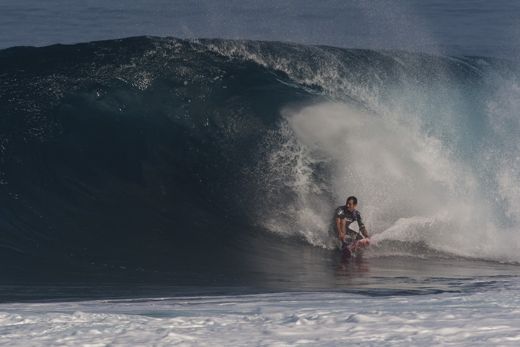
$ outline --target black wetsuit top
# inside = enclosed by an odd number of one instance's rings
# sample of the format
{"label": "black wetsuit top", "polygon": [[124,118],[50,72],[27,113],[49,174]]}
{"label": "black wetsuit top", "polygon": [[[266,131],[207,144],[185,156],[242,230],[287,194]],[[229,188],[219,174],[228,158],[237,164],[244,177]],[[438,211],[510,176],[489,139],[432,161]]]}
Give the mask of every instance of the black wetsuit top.
{"label": "black wetsuit top", "polygon": [[[364,231],[365,227],[360,214],[359,211],[355,210],[351,212],[346,209],[346,206],[339,206],[335,211],[334,218],[346,219],[349,224],[353,222],[357,222],[361,232]],[[351,229],[347,226],[346,230],[347,234],[347,237],[351,239],[360,239],[362,238],[358,233]]]}

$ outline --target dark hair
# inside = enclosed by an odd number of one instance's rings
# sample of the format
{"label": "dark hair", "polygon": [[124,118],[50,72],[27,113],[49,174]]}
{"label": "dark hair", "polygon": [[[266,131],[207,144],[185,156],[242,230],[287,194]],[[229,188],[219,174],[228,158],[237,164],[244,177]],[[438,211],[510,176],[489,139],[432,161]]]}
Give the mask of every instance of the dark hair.
{"label": "dark hair", "polygon": [[358,201],[356,197],[354,196],[349,196],[346,201],[346,203],[347,205],[348,201],[352,201],[354,205],[357,205]]}

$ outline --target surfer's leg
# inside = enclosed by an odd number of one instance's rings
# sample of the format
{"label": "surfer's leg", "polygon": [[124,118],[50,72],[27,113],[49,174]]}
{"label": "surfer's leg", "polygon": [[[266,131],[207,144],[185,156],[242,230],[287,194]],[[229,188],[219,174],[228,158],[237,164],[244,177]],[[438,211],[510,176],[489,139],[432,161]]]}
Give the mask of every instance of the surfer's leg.
{"label": "surfer's leg", "polygon": [[351,252],[350,245],[350,244],[346,242],[342,242],[341,249],[342,256],[342,260],[346,260],[350,258],[352,254]]}

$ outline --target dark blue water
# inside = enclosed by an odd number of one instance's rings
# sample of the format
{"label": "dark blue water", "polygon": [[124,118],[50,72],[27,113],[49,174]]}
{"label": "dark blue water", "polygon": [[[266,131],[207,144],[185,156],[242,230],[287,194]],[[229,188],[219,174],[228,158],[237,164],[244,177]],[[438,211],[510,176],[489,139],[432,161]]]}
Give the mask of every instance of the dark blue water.
{"label": "dark blue water", "polygon": [[[182,3],[174,1],[107,3],[93,1],[78,5],[56,0],[43,4],[29,1],[22,4],[2,2],[0,10],[0,70],[0,218],[1,300],[155,295],[186,293],[254,292],[280,290],[359,290],[376,295],[453,291],[462,286],[467,278],[517,275],[518,256],[517,166],[518,131],[517,106],[518,86],[516,18],[519,8],[514,3],[430,2],[339,2],[231,3],[217,5],[210,2]],[[397,150],[399,160],[375,172],[376,196],[365,187],[368,177],[338,175],[338,167],[367,154],[329,155],[327,146],[317,143],[318,151],[309,150],[285,111],[330,103],[346,105],[384,120],[404,113],[411,118],[395,122],[420,122],[419,137],[434,141],[417,142],[425,152]],[[397,234],[384,241],[359,261],[342,262],[333,247],[328,225],[319,225],[344,197],[337,187],[338,180],[360,192],[374,233],[388,229]],[[443,218],[460,224],[405,224],[410,220],[427,215],[438,202],[462,201],[465,209]],[[474,238],[472,223],[460,217],[480,211],[477,194],[486,194],[484,201],[492,226]],[[427,163],[440,147],[441,159],[455,165],[439,173]],[[249,40],[187,40],[133,35],[236,38]],[[401,164],[411,178],[407,181],[393,181],[391,175]],[[373,145],[383,141],[379,127],[365,134]],[[455,233],[468,237],[464,247],[453,247]],[[317,109],[316,116],[323,120],[323,131],[327,130],[328,115]],[[291,41],[298,44],[252,41],[257,39]],[[382,142],[376,153],[388,152],[388,143]],[[377,206],[393,199],[393,205],[385,210]]]}

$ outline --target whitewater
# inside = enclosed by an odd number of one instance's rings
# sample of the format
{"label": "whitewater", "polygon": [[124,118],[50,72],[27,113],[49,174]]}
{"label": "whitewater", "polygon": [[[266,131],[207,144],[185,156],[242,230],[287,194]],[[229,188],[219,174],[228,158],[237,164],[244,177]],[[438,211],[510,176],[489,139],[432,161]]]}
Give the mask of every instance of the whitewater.
{"label": "whitewater", "polygon": [[361,294],[337,293],[286,293],[228,296],[207,296],[129,300],[109,300],[54,303],[0,304],[1,345],[10,346],[125,346],[129,345],[168,346],[213,346],[217,345],[236,346],[286,346],[290,345],[307,346],[323,345],[332,346],[347,345],[374,346],[383,344],[387,346],[417,345],[439,346],[464,345],[483,346],[487,345],[516,346],[520,339],[519,318],[518,280],[511,281],[498,277],[492,283],[473,281],[474,286],[491,286],[492,294],[479,290],[467,293],[451,293],[410,296],[368,297]]}

